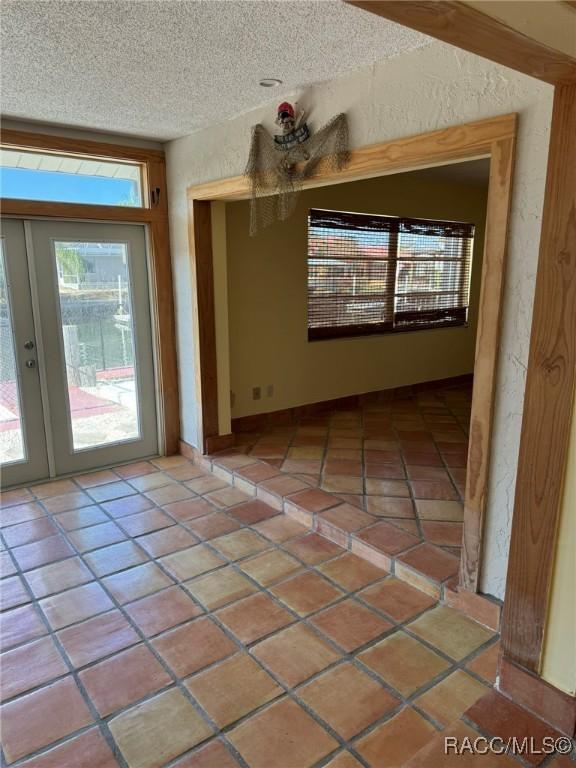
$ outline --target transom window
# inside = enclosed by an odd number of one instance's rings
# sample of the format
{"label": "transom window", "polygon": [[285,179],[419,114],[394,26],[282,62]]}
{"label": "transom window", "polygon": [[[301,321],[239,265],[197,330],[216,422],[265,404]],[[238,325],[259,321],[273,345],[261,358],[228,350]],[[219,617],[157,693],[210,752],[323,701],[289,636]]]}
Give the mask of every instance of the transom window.
{"label": "transom window", "polygon": [[311,209],[308,222],[308,340],[419,330],[466,325],[468,316],[470,278],[474,224],[468,223],[407,218]]}
{"label": "transom window", "polygon": [[143,207],[142,180],[142,166],[138,163],[70,155],[56,152],[47,152],[10,148],[0,148],[0,197],[13,199],[135,207]]}

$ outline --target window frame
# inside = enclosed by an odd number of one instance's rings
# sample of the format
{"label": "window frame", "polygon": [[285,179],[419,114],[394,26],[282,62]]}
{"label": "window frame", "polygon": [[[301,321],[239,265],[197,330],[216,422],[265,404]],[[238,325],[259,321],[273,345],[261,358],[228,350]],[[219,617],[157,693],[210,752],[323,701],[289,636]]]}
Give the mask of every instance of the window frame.
{"label": "window frame", "polygon": [[86,203],[68,203],[6,198],[0,198],[2,216],[16,218],[38,218],[131,223],[144,224],[147,228],[150,259],[150,286],[153,332],[156,348],[156,380],[158,400],[160,452],[167,455],[178,453],[180,445],[180,418],[178,394],[178,374],[174,325],[173,285],[169,235],[165,153],[162,149],[117,144],[112,142],[17,130],[6,128],[2,133],[0,144],[7,149],[30,150],[118,162],[126,161],[132,164],[139,164],[142,169],[142,207],[117,206]]}
{"label": "window frame", "polygon": [[[444,220],[392,216],[368,213],[349,212],[327,209],[310,208],[308,215],[307,290],[307,334],[309,342],[346,338],[440,330],[458,327],[469,327],[470,293],[475,225],[470,222],[460,222]],[[317,219],[322,219],[322,213],[332,218],[341,217],[342,221],[363,218],[382,221],[383,225],[382,231],[388,230],[388,257],[379,261],[388,262],[392,277],[392,286],[382,298],[392,302],[391,319],[379,323],[369,322],[350,325],[310,326],[310,303],[311,299],[310,280],[310,235],[315,213]],[[421,225],[430,226],[437,225],[445,229],[459,228],[463,231],[459,238],[461,249],[461,257],[454,262],[462,265],[458,292],[459,296],[466,294],[466,305],[462,308],[457,307],[410,313],[397,313],[396,308],[397,297],[408,294],[398,293],[398,263],[401,259],[398,252],[401,226]],[[439,317],[427,324],[400,326],[396,324],[396,315],[440,315],[449,313],[453,314],[462,309],[460,317],[452,321]],[[371,295],[368,300],[376,298],[376,295]]]}

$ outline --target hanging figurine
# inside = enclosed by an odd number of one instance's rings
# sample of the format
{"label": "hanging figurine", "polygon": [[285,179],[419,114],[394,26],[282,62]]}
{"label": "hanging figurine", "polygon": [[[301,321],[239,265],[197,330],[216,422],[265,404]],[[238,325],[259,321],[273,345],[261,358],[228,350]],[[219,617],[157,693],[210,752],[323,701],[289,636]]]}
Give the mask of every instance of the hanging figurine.
{"label": "hanging figurine", "polygon": [[349,161],[347,117],[344,113],[339,114],[312,136],[304,119],[305,115],[303,111],[297,114],[291,103],[284,102],[278,106],[276,122],[282,132],[272,137],[260,123],[253,127],[250,153],[245,173],[251,183],[251,210],[250,235],[255,234],[276,219],[286,220],[295,209],[297,195],[306,179],[311,178],[321,165],[326,164],[330,169],[341,170]]}
{"label": "hanging figurine", "polygon": [[286,151],[292,149],[307,140],[310,136],[309,130],[307,124],[303,121],[305,112],[301,111],[296,119],[295,115],[295,111],[293,106],[289,102],[284,102],[278,106],[278,113],[275,122],[282,130],[282,135],[274,135],[274,140],[277,145],[277,148]]}

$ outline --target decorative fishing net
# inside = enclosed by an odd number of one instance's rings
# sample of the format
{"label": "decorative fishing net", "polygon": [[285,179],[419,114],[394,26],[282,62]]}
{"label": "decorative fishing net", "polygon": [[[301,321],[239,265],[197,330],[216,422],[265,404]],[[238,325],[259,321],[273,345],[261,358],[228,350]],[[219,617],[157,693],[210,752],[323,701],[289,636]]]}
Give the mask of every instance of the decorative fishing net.
{"label": "decorative fishing net", "polygon": [[320,169],[342,170],[350,160],[347,117],[341,112],[314,134],[289,149],[282,149],[274,139],[260,123],[253,127],[250,152],[245,174],[251,182],[251,197],[250,234],[254,235],[277,219],[286,220],[293,212],[304,181],[314,176]]}

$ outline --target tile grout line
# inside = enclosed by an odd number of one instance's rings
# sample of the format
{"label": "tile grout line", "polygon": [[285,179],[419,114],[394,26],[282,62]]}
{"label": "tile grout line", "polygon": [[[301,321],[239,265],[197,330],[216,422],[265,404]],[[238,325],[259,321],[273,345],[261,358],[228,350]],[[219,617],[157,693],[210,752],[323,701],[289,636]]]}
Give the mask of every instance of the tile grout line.
{"label": "tile grout line", "polygon": [[[411,706],[415,709],[438,729],[439,724],[424,711],[413,705],[414,701],[458,669],[464,670],[464,664],[468,663],[485,649],[485,645],[493,644],[493,637],[458,662],[419,636],[409,633],[415,640],[422,643],[435,653],[443,658],[449,664],[448,668],[411,693],[409,697],[404,696],[369,667],[352,655],[362,652],[378,644],[383,640],[391,636],[400,628],[405,629],[405,625],[396,624],[392,618],[395,625],[385,632],[380,634],[371,641],[348,652],[340,646],[328,636],[324,635],[313,623],[309,623],[310,618],[335,605],[347,599],[354,599],[354,595],[350,593],[337,601],[302,617],[284,604],[272,593],[267,593],[267,588],[261,586],[256,582],[260,589],[268,594],[277,604],[293,613],[298,621],[304,624],[322,640],[329,643],[337,652],[343,656],[313,675],[297,684],[292,690],[302,687],[317,679],[332,669],[348,661],[365,673],[400,700],[403,705]],[[283,627],[265,638],[261,637],[250,646],[245,646],[246,650],[251,650],[263,640],[274,636],[288,627]],[[422,615],[435,607],[435,605],[408,619],[408,623],[414,621]],[[256,659],[266,671],[276,679],[271,670],[258,659]],[[353,737],[355,740],[367,734],[363,731]],[[379,720],[373,727],[380,725]],[[289,577],[286,581],[296,577]],[[390,716],[398,713],[394,711]],[[301,705],[304,703],[297,699]],[[227,630],[226,624],[223,629]],[[216,619],[220,618],[215,614]],[[390,621],[391,617],[386,619]]]}
{"label": "tile grout line", "polygon": [[[52,748],[96,726],[111,749],[114,756],[120,762],[121,768],[129,768],[113,739],[107,727],[102,724],[98,713],[79,678],[78,671],[69,658],[58,637],[55,630],[51,627],[47,617],[39,604],[34,605],[34,597],[32,604],[48,632],[41,637],[49,637],[56,647],[92,717],[93,722],[62,737],[48,746]],[[56,679],[52,679],[34,688],[30,691],[23,692],[15,697],[8,699],[6,703],[11,703],[22,698],[29,693],[47,688],[57,680],[67,679],[67,674]],[[44,751],[44,747],[27,754],[10,763],[5,759],[4,746],[2,746],[2,756],[8,765],[17,765],[21,762],[32,758]],[[18,570],[18,574],[22,577],[23,573],[18,563],[9,549],[10,555]],[[30,586],[25,581],[25,587],[33,598]]]}
{"label": "tile grout line", "polygon": [[[251,529],[251,525],[244,523],[228,513],[227,511],[237,505],[233,505],[230,507],[225,507],[215,508],[215,511],[219,511],[221,514],[224,513],[233,520],[235,524],[243,528]],[[121,544],[126,542],[128,540],[124,539],[125,540],[114,543],[107,544],[102,546],[80,552],[80,557],[83,559],[84,556],[89,554],[94,551],[112,546],[116,544]],[[178,526],[184,528],[189,534],[190,532],[185,524],[187,520],[181,521],[172,517],[169,512],[160,507],[156,507],[154,508],[169,515],[172,520],[176,520],[174,524]],[[167,526],[163,528],[140,534],[138,537],[132,537],[126,530],[126,535],[131,539],[133,543],[138,544],[138,539],[144,536],[149,535],[153,533],[159,532],[161,530],[165,530],[166,527],[172,527],[173,526]],[[174,554],[174,552],[159,556],[153,556],[146,550],[144,550],[146,556],[149,561],[155,562],[159,561],[163,557],[165,557],[169,554]],[[110,574],[104,574],[101,576],[97,576],[98,579],[106,577],[115,573],[121,572],[135,566],[130,564],[126,569],[122,569],[114,571]],[[207,542],[221,537],[213,537],[213,539],[206,540],[202,540],[198,541],[198,537],[192,531],[191,535],[196,539],[196,543],[201,543],[206,544]],[[314,568],[314,565],[315,564],[300,560],[298,561],[306,568]],[[255,553],[248,553],[247,555],[241,558],[238,558],[238,560],[247,560],[258,555]],[[299,538],[304,538],[308,535],[311,535],[308,533],[304,533],[301,537],[297,536],[292,538],[295,540],[299,540]],[[121,526],[121,523],[117,522],[116,518],[110,520],[109,518],[109,522],[115,523],[117,525]],[[220,550],[216,549],[216,554],[220,557],[222,557]],[[103,512],[110,518],[110,514],[104,508]],[[73,533],[75,531],[65,531],[65,536],[69,533]],[[204,575],[201,573],[196,576],[190,578],[196,578]],[[162,564],[158,562],[163,571],[164,569]],[[172,576],[168,570],[167,573],[172,579]],[[276,549],[281,548],[274,543]],[[225,567],[226,563],[223,563],[221,567]],[[294,553],[289,553],[293,557],[295,556]],[[120,520],[124,518],[126,516],[122,516]],[[54,562],[64,562],[62,560]],[[140,543],[137,547],[141,548]],[[134,515],[129,515],[127,517],[131,517]],[[193,501],[194,497],[189,500]],[[153,510],[144,510],[147,511],[155,511]],[[289,574],[286,579],[290,578]],[[193,519],[200,519],[198,518],[190,518]],[[329,559],[325,559],[324,563],[325,562]],[[327,577],[323,574],[325,579]],[[245,502],[239,502],[240,504]],[[139,512],[134,514],[140,514]],[[85,531],[85,528],[81,529]],[[228,535],[227,533],[222,535]],[[186,549],[186,547],[180,549]],[[333,556],[337,558],[337,555]],[[70,558],[64,558],[65,560]],[[86,526],[89,527],[94,527],[92,526]],[[49,565],[53,563],[49,563]]]}
{"label": "tile grout line", "polygon": [[[411,480],[406,478],[407,473],[405,460],[398,431],[399,425],[394,426],[394,400],[390,400],[386,412],[392,421],[389,429],[393,429],[397,439],[395,441],[400,447],[400,459],[405,477],[404,481],[407,485],[410,494],[409,498],[411,498],[413,502],[414,519],[421,533],[421,522],[419,517],[415,510],[416,506],[415,502],[415,498],[412,491]],[[443,455],[438,448],[436,439],[431,432],[436,431],[433,426],[429,425],[426,419],[427,414],[426,411],[426,406],[419,405],[418,417],[424,424],[429,432],[435,447],[436,453],[442,457],[443,465],[445,467],[444,472],[448,471],[448,476],[452,486],[453,486],[453,479],[449,470],[444,460]],[[446,400],[446,395],[444,394],[441,403],[436,407],[440,407],[451,419],[454,424],[454,417]],[[387,522],[401,528],[397,523],[395,519],[371,515],[375,518],[374,522],[384,519]],[[438,545],[434,544],[432,545],[440,550],[448,551],[452,555],[453,553],[447,545]],[[328,428],[331,429],[334,415],[333,412],[325,418],[328,422]],[[446,579],[437,581],[439,591],[441,591],[445,582],[449,581],[451,577],[447,577]],[[369,406],[365,406],[359,409],[364,416],[368,411]],[[412,401],[416,400],[417,405],[417,393],[413,393],[409,396]],[[235,475],[234,466],[229,470],[233,478]],[[426,543],[428,540],[423,536],[419,544]],[[458,490],[453,487],[457,497],[461,498]],[[423,573],[423,577],[427,580],[430,580],[430,577]],[[410,550],[408,549],[398,554],[398,555],[407,553]],[[396,556],[391,556],[394,561]],[[366,429],[360,429],[365,433]],[[408,566],[404,566],[411,570],[413,570]],[[257,487],[257,483],[254,483],[255,487]],[[384,497],[388,499],[393,497]],[[361,440],[365,439],[365,435],[364,438],[360,438]],[[420,572],[416,571],[420,576]],[[418,544],[412,547],[415,548]]]}
{"label": "tile grout line", "polygon": [[[73,673],[75,681],[85,701],[89,702],[90,710],[95,713],[94,723],[104,730],[106,741],[113,746],[113,753],[115,757],[121,756],[121,764],[122,768],[128,768],[128,764],[122,754],[109,729],[109,722],[135,706],[143,704],[168,690],[174,690],[177,688],[192,705],[212,730],[212,734],[194,745],[191,749],[195,749],[212,738],[220,732],[214,722],[185,687],[181,678],[178,677],[151,644],[144,633],[132,619],[130,615],[125,611],[123,606],[106,587],[92,569],[89,564],[86,564],[93,574],[95,578],[95,583],[99,583],[101,587],[106,593],[113,603],[116,609],[120,611],[125,619],[130,625],[135,632],[139,635],[148,651],[152,653],[156,660],[162,667],[172,680],[172,685],[166,685],[143,698],[139,699],[120,709],[113,712],[107,716],[101,717],[92,703],[83,685],[81,686],[76,673]],[[53,748],[56,744],[52,743],[48,747],[44,747],[36,753],[32,753],[24,757],[29,760],[31,757]],[[79,735],[78,732],[74,732],[66,737],[67,739]],[[248,768],[243,760],[239,763],[244,768]],[[50,635],[59,631],[50,629]],[[9,765],[19,765],[15,761]],[[77,554],[83,559],[81,553],[77,551]],[[179,758],[186,753],[182,753],[177,757]],[[175,684],[174,688],[171,687]]]}
{"label": "tile grout line", "polygon": [[[408,554],[426,542],[425,540],[420,540],[395,554],[391,554],[358,537],[359,532],[380,522],[386,522],[404,530],[390,518],[371,515],[374,521],[355,530],[350,531],[340,528],[334,524],[332,526],[346,538],[345,550],[352,551],[352,541],[357,540],[363,545],[373,550],[376,554],[384,557],[390,561],[390,573],[395,573],[395,563],[400,557]],[[289,503],[304,511],[306,515],[312,518],[310,530],[342,546],[341,542],[336,542],[326,534],[319,531],[318,524],[318,519],[324,511],[330,511],[345,502],[342,500],[321,512],[311,512],[292,500],[291,496],[295,496],[300,492],[295,492],[280,498],[284,514],[292,517],[292,513],[286,509],[285,503]],[[445,584],[451,580],[454,576],[448,576],[440,580],[433,578],[400,560],[402,566],[428,582],[439,591],[439,598]],[[320,490],[337,498],[333,492]],[[421,589],[403,579],[401,579],[417,589]],[[431,545],[438,549],[443,549],[435,545]],[[361,559],[367,559],[358,554]]]}
{"label": "tile grout line", "polygon": [[[95,721],[85,728],[75,731],[59,740],[41,748],[37,751],[29,754],[9,765],[18,765],[24,759],[28,760],[35,756],[51,749],[66,741],[79,735],[89,728],[96,726],[102,731],[107,742],[112,748],[113,753],[116,758],[120,756],[120,760],[122,768],[128,765],[125,761],[108,728],[107,722],[105,718],[100,716],[80,681],[78,677],[79,670],[83,671],[88,665],[76,669],[63,648],[57,636],[57,632],[69,627],[79,625],[85,621],[100,615],[104,615],[111,612],[115,609],[119,609],[124,617],[138,635],[144,638],[144,643],[147,647],[156,657],[170,677],[174,678],[170,670],[166,668],[163,660],[158,657],[153,648],[149,647],[147,640],[139,628],[133,623],[131,619],[117,602],[115,598],[106,588],[101,582],[101,577],[97,576],[88,563],[85,563],[84,558],[71,541],[70,545],[76,550],[76,554],[94,576],[94,581],[89,583],[94,583],[99,584],[111,600],[114,606],[110,611],[105,611],[94,615],[58,629],[53,629],[43,611],[39,601],[33,596],[32,604],[40,613],[40,617],[48,630],[48,635],[57,646],[59,651],[68,667],[71,668],[72,674],[80,692]],[[10,703],[50,685],[55,681],[51,680],[24,692],[8,700],[6,703]],[[139,700],[135,703],[143,703],[147,700],[164,691],[165,686],[161,689],[157,690],[152,694],[144,699]],[[133,703],[123,708],[112,713],[114,717],[137,704]],[[25,572],[21,571],[18,563],[10,550],[10,555],[15,563],[21,579]],[[50,520],[54,516],[39,499],[40,504],[47,514]],[[57,520],[52,520],[63,532],[66,537],[66,532]],[[88,666],[95,666],[103,660],[98,658],[94,663]],[[33,595],[26,580],[25,585],[31,595]],[[65,558],[56,562],[63,562],[69,558]],[[125,648],[115,654],[120,653],[128,649]],[[24,647],[25,643],[15,647]],[[103,510],[105,514],[108,514],[106,510]],[[130,570],[130,567],[123,570]],[[99,502],[94,502],[99,506]],[[78,484],[73,480],[76,485]]]}
{"label": "tile grout line", "polygon": [[[251,579],[249,575],[242,571],[240,567],[235,563],[240,562],[244,562],[245,560],[249,560],[254,557],[254,553],[250,553],[243,558],[239,561],[233,561],[227,564],[234,565],[234,569],[238,572],[241,572],[244,577]],[[298,562],[302,562],[305,569],[310,572],[314,572],[317,570],[313,564],[302,561]],[[277,542],[273,541],[271,549],[273,549],[281,551],[285,551]],[[150,556],[148,552],[146,552],[148,557],[151,562],[156,563],[162,570],[162,564],[157,562],[157,558]],[[354,594],[350,593],[344,593],[343,597],[337,602],[340,602],[348,598],[354,599]],[[236,520],[236,522],[240,524],[241,529],[245,529],[252,530],[251,526],[240,521]],[[189,532],[185,525],[182,524],[182,521],[176,520],[174,523],[183,529]],[[269,594],[266,588],[261,585],[257,582],[255,582],[259,590]],[[107,510],[103,510],[109,519],[116,523],[116,519],[111,517]],[[220,511],[222,511],[230,517],[231,517],[230,513],[227,511],[231,508],[226,507]],[[383,639],[383,635],[379,635],[374,641],[374,645],[375,644]],[[88,554],[88,552],[84,553],[80,553],[75,546],[77,553],[80,557],[83,563],[83,554]],[[334,558],[329,558],[324,562],[329,562],[330,560],[340,556],[344,553],[342,552],[334,556]],[[302,537],[298,536],[294,538],[298,541],[300,538],[304,538],[309,534],[305,532]],[[394,631],[400,626],[393,622],[395,628],[391,628],[390,633]],[[283,581],[289,581],[291,577],[289,576],[286,580],[282,579],[277,583],[283,583]],[[137,537],[129,537],[129,541],[131,538],[136,544]],[[199,542],[205,544],[211,540],[203,540]],[[177,580],[181,583],[179,585],[186,589],[186,588],[183,584],[180,579]],[[122,612],[124,616],[125,614],[122,606],[118,606]],[[204,574],[197,574],[199,575],[193,578],[201,578]],[[297,616],[297,620],[303,621],[303,617]],[[374,612],[372,606],[364,606],[366,607]],[[323,606],[318,612],[321,612],[327,606]],[[410,621],[414,620],[417,617],[413,616],[410,619]],[[147,637],[144,640],[147,646],[148,642]],[[105,578],[103,577],[96,577],[98,582],[101,578]],[[333,584],[332,580],[328,577],[328,581]],[[158,509],[162,509],[161,507],[155,506],[154,508]],[[366,588],[366,584],[363,588],[362,586],[359,591]],[[135,706],[133,702],[128,708]],[[423,692],[419,689],[418,693],[419,695]],[[253,711],[248,715],[250,716],[255,713]],[[324,573],[322,575],[323,578],[327,578]],[[238,643],[234,637],[234,641],[238,646]],[[258,642],[259,641],[265,638],[258,638]],[[226,567],[226,563],[224,563],[222,567]],[[99,506],[101,505],[98,502],[95,503]],[[94,573],[93,569],[90,568],[91,572]],[[158,694],[157,690],[153,696]],[[115,716],[119,713],[117,712],[113,714]],[[294,556],[293,553],[288,553],[292,556]],[[174,578],[170,575],[171,581]],[[478,649],[478,653],[481,652],[481,649]],[[19,569],[19,574],[23,573]],[[453,659],[449,662],[453,664]],[[216,549],[220,556],[221,553]],[[170,629],[165,631],[169,631],[174,628],[170,628]],[[339,584],[338,586],[339,590],[341,588]],[[113,598],[113,601],[116,602],[115,598]],[[438,649],[434,648],[437,653]],[[357,648],[354,652],[358,652]],[[315,564],[320,566],[320,563]],[[195,745],[194,749],[195,748],[199,745]],[[64,534],[68,533],[66,530]],[[387,577],[385,576],[382,578],[384,579]],[[284,609],[285,607],[283,604],[282,606]],[[192,499],[196,498],[195,495]],[[193,597],[194,601],[197,600]],[[237,725],[238,721],[234,724]],[[41,507],[44,507],[43,503]],[[259,531],[258,533],[259,537],[260,535]],[[260,555],[256,555],[257,558]],[[167,589],[172,587],[166,587]],[[130,621],[129,617],[127,621]],[[275,633],[272,633],[272,637]],[[305,682],[311,682],[309,680]],[[142,535],[147,535],[146,533]],[[212,545],[207,545],[210,547]],[[209,572],[214,572],[213,570]],[[321,638],[323,636],[320,634]],[[124,711],[123,709],[119,711]],[[163,557],[167,555],[163,555]],[[421,640],[420,638],[417,639]],[[321,671],[324,672],[325,670]],[[54,744],[51,745],[54,746]],[[164,511],[166,510],[161,510]],[[173,519],[175,518],[170,518]],[[181,550],[176,550],[179,551]],[[146,596],[141,596],[144,597]],[[140,599],[142,598],[137,598]],[[129,601],[132,602],[134,601]],[[213,609],[216,610],[218,609]],[[304,617],[307,618],[309,617]],[[243,647],[245,646],[240,646]],[[397,696],[397,692],[396,693]]]}
{"label": "tile grout line", "polygon": [[[148,640],[139,629],[132,621],[130,616],[123,610],[123,606],[119,604],[114,595],[107,590],[104,584],[101,584],[102,588],[105,590],[108,595],[116,605],[116,607],[120,609],[125,618],[132,626],[136,630],[138,634],[142,636],[146,645],[152,652],[168,673],[174,680],[174,674],[173,676],[169,667],[167,668],[161,657],[160,658],[153,648],[148,645]],[[131,708],[137,704],[133,702],[133,703],[129,705],[124,709],[118,710],[113,713],[114,717],[118,716],[120,714],[127,709]],[[88,567],[95,577],[96,583],[101,581],[101,577],[96,576],[95,572],[88,563]],[[151,695],[151,696],[139,701],[139,703],[144,703],[148,698],[152,698],[160,692],[158,690]],[[72,545],[76,551],[77,556],[80,556],[81,560],[83,561],[82,553],[78,550],[76,546],[72,543]],[[52,634],[60,630],[52,630],[48,623],[47,627],[49,630],[49,635],[52,636]],[[21,696],[23,696],[34,691],[34,690],[38,690],[38,686],[36,688],[22,693]],[[155,558],[151,558],[152,562],[154,562],[160,567],[164,570],[161,563],[157,563]],[[52,512],[51,514],[41,502],[42,509],[43,507],[48,514],[48,515],[52,516]],[[232,638],[237,646],[240,643],[235,639],[233,635]],[[246,524],[246,525],[242,524],[242,528],[250,528],[250,526]],[[191,698],[187,691],[187,689],[184,689],[186,693],[187,698]],[[9,701],[13,701],[17,698],[21,698],[18,695]],[[42,613],[42,617],[44,618],[44,615],[40,605],[38,605]],[[17,566],[19,571],[19,575],[24,573],[20,571],[18,563]],[[54,743],[49,747],[51,748],[58,745]],[[179,677],[176,681],[177,683],[181,682]],[[171,579],[173,579],[172,575],[167,572]],[[98,663],[102,660],[100,659],[95,662],[95,664]],[[196,602],[196,598],[191,595],[193,598],[194,602]],[[176,521],[176,525],[180,525],[179,521]],[[249,555],[244,559],[249,559],[251,555]],[[199,574],[197,578],[199,578],[204,574]],[[27,755],[26,758],[29,759],[31,755]],[[68,737],[64,737],[67,739],[71,736],[69,733]],[[104,511],[108,516],[108,513],[105,509]],[[223,567],[226,567],[226,564],[224,562]],[[77,623],[82,623],[85,619]],[[67,656],[64,660],[68,661]],[[182,687],[180,684],[179,686],[182,691]],[[84,696],[83,686],[82,689],[82,692]],[[242,574],[246,577],[248,574]],[[183,586],[182,582],[180,582],[180,585]],[[78,735],[77,731],[74,735]],[[198,745],[194,745],[195,749]],[[134,539],[134,536],[129,538]],[[47,623],[47,618],[44,623]],[[166,631],[169,631],[173,628],[171,628]],[[45,686],[41,685],[40,688]],[[308,534],[304,534],[305,537]],[[129,570],[129,568],[123,570]],[[36,600],[32,601],[36,603]],[[101,613],[96,615],[102,615]],[[210,719],[210,725],[212,722]],[[58,526],[61,528],[63,526]],[[64,559],[69,559],[68,557]],[[214,572],[213,570],[209,572]],[[250,715],[254,713],[249,713]],[[100,721],[100,717],[98,721]],[[66,534],[66,532],[63,533]],[[173,526],[168,526],[171,527]],[[89,553],[84,553],[87,554]],[[218,570],[220,569],[215,569]],[[88,617],[91,618],[93,617]],[[196,617],[199,618],[201,617]],[[220,662],[215,662],[218,663]]]}

